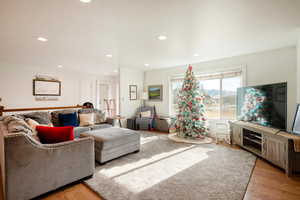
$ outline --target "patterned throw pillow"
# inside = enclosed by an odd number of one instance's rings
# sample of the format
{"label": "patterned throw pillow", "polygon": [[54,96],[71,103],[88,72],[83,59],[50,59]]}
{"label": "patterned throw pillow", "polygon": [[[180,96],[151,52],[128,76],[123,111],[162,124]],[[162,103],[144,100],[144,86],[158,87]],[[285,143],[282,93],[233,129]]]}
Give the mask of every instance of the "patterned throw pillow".
{"label": "patterned throw pillow", "polygon": [[151,116],[151,111],[149,110],[150,111],[141,112],[141,117],[144,118],[150,118]]}
{"label": "patterned throw pillow", "polygon": [[79,116],[80,126],[87,126],[94,125],[94,118],[95,114],[93,113],[89,113],[83,114],[85,113],[80,113]]}
{"label": "patterned throw pillow", "polygon": [[88,113],[94,113],[94,124],[98,124],[105,123],[106,121],[106,117],[105,113],[98,109],[82,109],[78,110],[79,115],[81,113],[87,114]]}
{"label": "patterned throw pillow", "polygon": [[4,123],[7,127],[9,133],[24,132],[27,134],[32,135],[34,134],[34,132],[30,126],[22,119],[15,116],[5,116],[3,120]]}
{"label": "patterned throw pillow", "polygon": [[28,118],[26,118],[25,121],[31,128],[31,129],[35,131],[36,130],[36,126],[40,125],[38,122],[32,119]]}

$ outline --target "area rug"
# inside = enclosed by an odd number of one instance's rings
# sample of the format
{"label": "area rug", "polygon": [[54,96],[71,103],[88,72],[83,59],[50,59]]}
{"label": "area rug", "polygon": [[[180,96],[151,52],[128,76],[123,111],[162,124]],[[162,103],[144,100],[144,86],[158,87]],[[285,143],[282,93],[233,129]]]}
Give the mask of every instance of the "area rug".
{"label": "area rug", "polygon": [[104,165],[97,165],[93,178],[85,181],[86,185],[100,195],[103,199],[110,200],[242,200],[244,195],[255,163],[256,157],[250,153],[242,150],[235,149],[213,144],[205,144],[197,145],[193,144],[177,143],[171,140],[165,135],[154,134],[149,132],[141,132],[141,152],[128,155],[112,161]]}

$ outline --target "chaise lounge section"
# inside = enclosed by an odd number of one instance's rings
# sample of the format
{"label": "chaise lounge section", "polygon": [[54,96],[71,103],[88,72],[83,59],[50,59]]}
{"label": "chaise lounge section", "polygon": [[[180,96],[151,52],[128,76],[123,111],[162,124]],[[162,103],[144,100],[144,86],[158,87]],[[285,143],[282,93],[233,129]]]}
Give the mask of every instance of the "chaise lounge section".
{"label": "chaise lounge section", "polygon": [[140,135],[137,131],[129,130],[131,129],[121,128],[112,127],[109,128],[94,130],[82,133],[81,136],[86,137],[93,137],[95,140],[95,159],[100,163],[104,163],[111,160],[127,154],[139,151],[140,147]]}

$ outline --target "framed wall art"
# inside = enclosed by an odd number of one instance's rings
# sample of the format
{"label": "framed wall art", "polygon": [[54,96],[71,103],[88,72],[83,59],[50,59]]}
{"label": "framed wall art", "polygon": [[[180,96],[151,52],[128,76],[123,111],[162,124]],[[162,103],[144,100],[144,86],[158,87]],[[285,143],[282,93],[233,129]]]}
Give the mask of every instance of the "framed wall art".
{"label": "framed wall art", "polygon": [[132,100],[137,100],[137,85],[129,85],[129,99]]}
{"label": "framed wall art", "polygon": [[56,80],[42,80],[34,79],[33,82],[33,95],[36,96],[61,96],[61,82]]}
{"label": "framed wall art", "polygon": [[150,85],[152,86],[148,86],[148,98],[151,102],[151,100],[154,101],[162,101],[163,99],[163,86],[161,85]]}

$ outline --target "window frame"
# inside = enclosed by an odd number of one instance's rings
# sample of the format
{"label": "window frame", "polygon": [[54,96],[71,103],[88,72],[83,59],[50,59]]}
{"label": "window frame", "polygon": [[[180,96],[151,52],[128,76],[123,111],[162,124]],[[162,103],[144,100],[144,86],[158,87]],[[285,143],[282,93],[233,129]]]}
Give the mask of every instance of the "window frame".
{"label": "window frame", "polygon": [[[241,66],[233,68],[229,68],[220,70],[210,71],[200,73],[196,71],[194,72],[196,77],[200,82],[201,80],[200,76],[205,77],[214,76],[220,76],[220,78],[216,78],[206,79],[208,80],[219,79],[220,89],[220,101],[219,118],[217,119],[212,119],[208,118],[208,120],[231,120],[229,119],[225,119],[222,112],[224,108],[223,101],[223,82],[222,80],[226,78],[230,78],[230,76],[221,76],[223,75],[221,74],[235,73],[239,73],[240,81],[241,85],[239,86],[242,87],[246,86],[246,65],[241,65]],[[171,77],[169,77],[169,103],[170,101],[169,108],[169,115],[172,116],[176,116],[176,113],[174,112],[173,95],[172,82],[178,80],[184,80],[184,76],[185,75],[181,74],[180,75],[176,75]],[[232,77],[238,77],[236,76],[231,76]]]}

